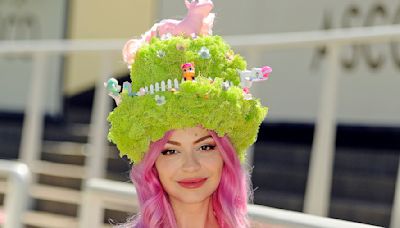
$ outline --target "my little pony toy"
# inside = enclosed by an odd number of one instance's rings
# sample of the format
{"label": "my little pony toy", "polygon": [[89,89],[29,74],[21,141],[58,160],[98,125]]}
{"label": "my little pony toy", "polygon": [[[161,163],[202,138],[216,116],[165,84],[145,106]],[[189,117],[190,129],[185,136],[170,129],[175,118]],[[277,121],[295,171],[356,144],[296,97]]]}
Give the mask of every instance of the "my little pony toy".
{"label": "my little pony toy", "polygon": [[141,39],[132,39],[128,41],[125,45],[123,49],[123,57],[125,62],[130,66],[134,61],[137,50],[144,44],[150,42],[151,38],[157,36],[161,37],[168,34],[171,35],[178,36],[178,35],[194,37],[198,35],[212,35],[212,30],[215,14],[210,13],[214,6],[212,0],[194,0],[191,2],[184,0],[185,4],[188,10],[186,17],[182,20],[165,19],[153,25],[153,27],[142,35]]}
{"label": "my little pony toy", "polygon": [[240,71],[242,70],[237,70],[240,76],[241,81],[241,85],[245,92],[248,93],[249,89],[250,88],[251,88],[253,82],[263,81],[268,79],[269,75],[272,71],[272,68],[268,66],[263,66],[265,67],[257,68],[253,68],[250,70],[246,70]]}

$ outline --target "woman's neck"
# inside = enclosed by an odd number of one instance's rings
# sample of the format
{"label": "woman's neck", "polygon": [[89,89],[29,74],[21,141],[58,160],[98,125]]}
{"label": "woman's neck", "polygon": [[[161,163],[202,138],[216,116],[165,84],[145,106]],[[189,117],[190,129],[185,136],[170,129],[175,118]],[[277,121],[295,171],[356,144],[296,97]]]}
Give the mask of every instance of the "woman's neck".
{"label": "woman's neck", "polygon": [[179,228],[202,228],[206,227],[219,228],[218,223],[214,213],[211,201],[211,196],[209,198],[201,202],[188,204],[172,198],[170,199],[171,203],[175,216],[177,224]]}

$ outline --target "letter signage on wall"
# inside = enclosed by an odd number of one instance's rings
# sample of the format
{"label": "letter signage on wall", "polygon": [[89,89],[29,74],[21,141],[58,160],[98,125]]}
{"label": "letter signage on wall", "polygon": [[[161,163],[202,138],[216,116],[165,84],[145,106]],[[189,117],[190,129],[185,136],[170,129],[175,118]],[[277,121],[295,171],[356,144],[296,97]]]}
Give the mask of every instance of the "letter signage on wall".
{"label": "letter signage on wall", "polygon": [[[66,26],[66,0],[0,0],[0,41],[21,40],[63,39]],[[28,101],[28,95],[30,88],[32,73],[32,57],[28,54],[7,54],[5,55],[0,55],[0,89],[1,93],[0,100],[0,112],[4,112],[19,113],[23,112]],[[46,75],[45,108],[46,112],[51,115],[58,115],[62,110],[62,87],[61,83],[62,79],[62,56],[51,54],[48,57],[47,67],[45,71]]]}

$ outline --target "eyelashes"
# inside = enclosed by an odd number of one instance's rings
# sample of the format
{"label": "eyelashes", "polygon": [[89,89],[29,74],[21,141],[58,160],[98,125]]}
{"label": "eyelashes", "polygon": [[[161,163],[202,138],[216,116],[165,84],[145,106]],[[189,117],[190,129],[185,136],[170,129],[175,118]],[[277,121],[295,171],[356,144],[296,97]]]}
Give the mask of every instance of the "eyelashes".
{"label": "eyelashes", "polygon": [[205,151],[214,150],[216,146],[214,145],[204,145],[199,148],[202,150],[207,150]]}
{"label": "eyelashes", "polygon": [[169,150],[164,150],[160,153],[163,155],[170,155],[175,154],[178,152],[176,150],[172,150],[168,149]]}
{"label": "eyelashes", "polygon": [[[198,148],[198,150],[205,151],[214,151],[216,147],[216,145],[208,144],[204,145],[203,145]],[[173,149],[168,149],[161,151],[161,154],[164,155],[171,155],[179,153],[177,150]]]}

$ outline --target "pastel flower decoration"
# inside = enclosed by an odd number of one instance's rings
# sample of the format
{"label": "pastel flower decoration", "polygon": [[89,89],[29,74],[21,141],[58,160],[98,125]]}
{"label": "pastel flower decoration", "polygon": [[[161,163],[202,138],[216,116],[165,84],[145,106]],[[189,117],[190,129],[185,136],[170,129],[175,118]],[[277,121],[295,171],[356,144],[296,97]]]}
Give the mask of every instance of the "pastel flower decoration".
{"label": "pastel flower decoration", "polygon": [[172,38],[172,34],[170,33],[165,33],[167,34],[162,34],[160,38],[162,39],[160,40],[168,40]]}
{"label": "pastel flower decoration", "polygon": [[229,51],[225,54],[225,56],[228,61],[232,61],[234,59],[234,55],[232,51],[231,50]]}
{"label": "pastel flower decoration", "polygon": [[230,87],[229,82],[226,81],[222,83],[222,87],[224,91],[227,91]]}
{"label": "pastel flower decoration", "polygon": [[199,54],[201,58],[205,59],[209,59],[211,57],[209,51],[209,49],[208,48],[203,46],[198,53]]}
{"label": "pastel flower decoration", "polygon": [[163,96],[155,95],[155,98],[156,104],[160,106],[165,104],[166,102],[165,96]]}
{"label": "pastel flower decoration", "polygon": [[180,51],[185,51],[186,49],[185,45],[181,43],[177,43],[176,45],[176,49]]}
{"label": "pastel flower decoration", "polygon": [[192,33],[191,36],[192,39],[196,39],[197,37],[196,33]]}
{"label": "pastel flower decoration", "polygon": [[157,55],[158,58],[162,58],[165,57],[166,53],[162,50],[158,50],[156,55]]}
{"label": "pastel flower decoration", "polygon": [[137,94],[138,96],[142,96],[146,94],[146,92],[144,88],[140,88],[139,92]]}
{"label": "pastel flower decoration", "polygon": [[247,93],[243,95],[244,99],[247,100],[252,100],[253,99],[252,94],[248,93]]}

